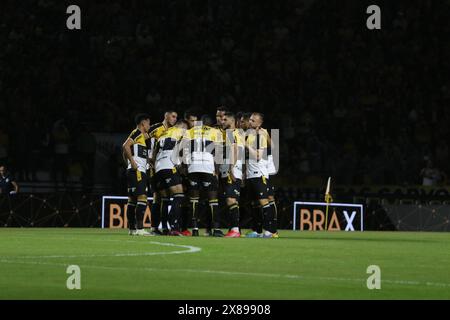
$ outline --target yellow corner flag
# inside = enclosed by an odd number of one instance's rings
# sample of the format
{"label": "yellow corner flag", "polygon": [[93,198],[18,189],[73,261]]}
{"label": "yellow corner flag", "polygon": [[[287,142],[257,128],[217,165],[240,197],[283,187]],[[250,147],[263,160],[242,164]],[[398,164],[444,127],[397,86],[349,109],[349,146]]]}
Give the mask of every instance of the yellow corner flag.
{"label": "yellow corner flag", "polygon": [[330,191],[331,177],[328,178],[327,186],[325,194],[325,202],[327,203],[326,208],[325,226],[325,229],[327,232],[328,228],[328,215],[329,203],[333,202],[333,199],[330,193]]}

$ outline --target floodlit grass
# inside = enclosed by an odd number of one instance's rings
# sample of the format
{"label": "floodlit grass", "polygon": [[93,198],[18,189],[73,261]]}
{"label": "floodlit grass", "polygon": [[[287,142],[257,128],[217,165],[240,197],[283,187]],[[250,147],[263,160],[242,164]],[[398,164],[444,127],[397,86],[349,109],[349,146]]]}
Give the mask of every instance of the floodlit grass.
{"label": "floodlit grass", "polygon": [[[279,239],[236,239],[201,237],[129,237],[126,230],[74,229],[5,229],[0,229],[0,299],[284,299],[450,299],[450,233],[358,232],[305,232],[281,231]],[[365,272],[370,264],[381,267],[381,290],[369,290],[365,284],[369,275]],[[81,290],[67,290],[66,283],[69,276],[66,272],[68,265],[78,265],[81,269]]]}

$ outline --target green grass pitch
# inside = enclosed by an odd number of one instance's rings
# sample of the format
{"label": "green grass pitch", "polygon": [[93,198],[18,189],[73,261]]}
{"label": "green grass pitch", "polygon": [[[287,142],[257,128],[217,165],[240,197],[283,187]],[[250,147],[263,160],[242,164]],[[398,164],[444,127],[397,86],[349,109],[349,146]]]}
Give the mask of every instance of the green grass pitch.
{"label": "green grass pitch", "polygon": [[[280,231],[280,239],[234,239],[199,237],[129,237],[126,230],[76,229],[0,229],[0,299],[252,299],[450,299],[450,233],[355,232],[306,232]],[[81,270],[81,290],[67,290],[66,283],[69,276],[66,272],[69,265],[78,265]],[[381,268],[381,290],[368,290],[367,285],[367,268],[372,264]]]}

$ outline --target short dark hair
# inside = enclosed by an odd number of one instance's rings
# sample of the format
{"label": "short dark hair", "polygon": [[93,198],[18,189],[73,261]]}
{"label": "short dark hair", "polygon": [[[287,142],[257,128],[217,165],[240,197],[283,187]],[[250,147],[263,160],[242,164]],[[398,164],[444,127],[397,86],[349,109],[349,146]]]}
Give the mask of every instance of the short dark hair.
{"label": "short dark hair", "polygon": [[213,118],[209,115],[208,114],[204,114],[203,116],[202,114],[201,120],[203,124],[204,125],[208,126],[212,126],[214,122],[213,123]]}
{"label": "short dark hair", "polygon": [[193,109],[189,109],[184,112],[184,119],[187,119],[191,117],[197,117],[197,112]]}
{"label": "short dark hair", "polygon": [[176,113],[178,112],[172,109],[169,109],[164,112],[166,113],[170,113],[168,114],[172,113]]}
{"label": "short dark hair", "polygon": [[245,120],[249,120],[252,114],[253,113],[247,112],[243,112],[241,118],[243,118]]}
{"label": "short dark hair", "polygon": [[224,115],[224,116],[229,117],[234,119],[235,118],[235,114],[234,113],[230,111],[226,111]]}
{"label": "short dark hair", "polygon": [[264,120],[264,114],[259,112],[253,112],[252,114],[258,115],[261,119],[263,122]]}
{"label": "short dark hair", "polygon": [[242,111],[237,111],[239,112],[236,112],[235,118],[240,119],[242,117],[243,113]]}
{"label": "short dark hair", "polygon": [[140,113],[136,115],[134,121],[135,119],[135,124],[138,125],[144,120],[150,119],[150,116],[148,114],[144,113]]}
{"label": "short dark hair", "polygon": [[230,110],[225,106],[218,106],[216,110],[222,112],[227,112]]}

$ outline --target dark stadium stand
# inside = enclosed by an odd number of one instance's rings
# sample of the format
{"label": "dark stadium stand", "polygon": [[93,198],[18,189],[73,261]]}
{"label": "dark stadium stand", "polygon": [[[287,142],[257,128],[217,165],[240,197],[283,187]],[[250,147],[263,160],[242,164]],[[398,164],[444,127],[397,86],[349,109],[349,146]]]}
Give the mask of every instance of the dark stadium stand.
{"label": "dark stadium stand", "polygon": [[[258,110],[266,113],[267,127],[281,129],[280,170],[277,180],[280,187],[322,186],[329,175],[340,185],[390,185],[409,186],[422,184],[420,173],[427,159],[433,160],[437,175],[434,185],[446,185],[449,171],[450,103],[449,45],[450,27],[448,23],[449,2],[440,1],[422,1],[411,7],[408,1],[378,1],[385,8],[381,32],[369,32],[364,27],[365,1],[288,0],[284,1],[185,1],[165,0],[144,2],[136,1],[79,1],[83,16],[82,31],[72,32],[65,28],[65,2],[33,0],[25,2],[3,1],[2,6],[20,12],[13,17],[5,9],[0,12],[0,140],[0,162],[8,163],[19,183],[35,193],[57,182],[58,191],[73,189],[103,193],[123,193],[123,166],[118,152],[99,145],[99,135],[126,134],[132,127],[133,114],[138,111],[150,112],[153,122],[160,121],[165,108],[178,110],[180,115],[188,108],[195,107],[212,113],[220,103],[235,111]],[[280,196],[296,199],[298,194],[280,191]],[[361,20],[347,18],[361,15]],[[105,173],[98,174],[97,168],[102,168]]]}

